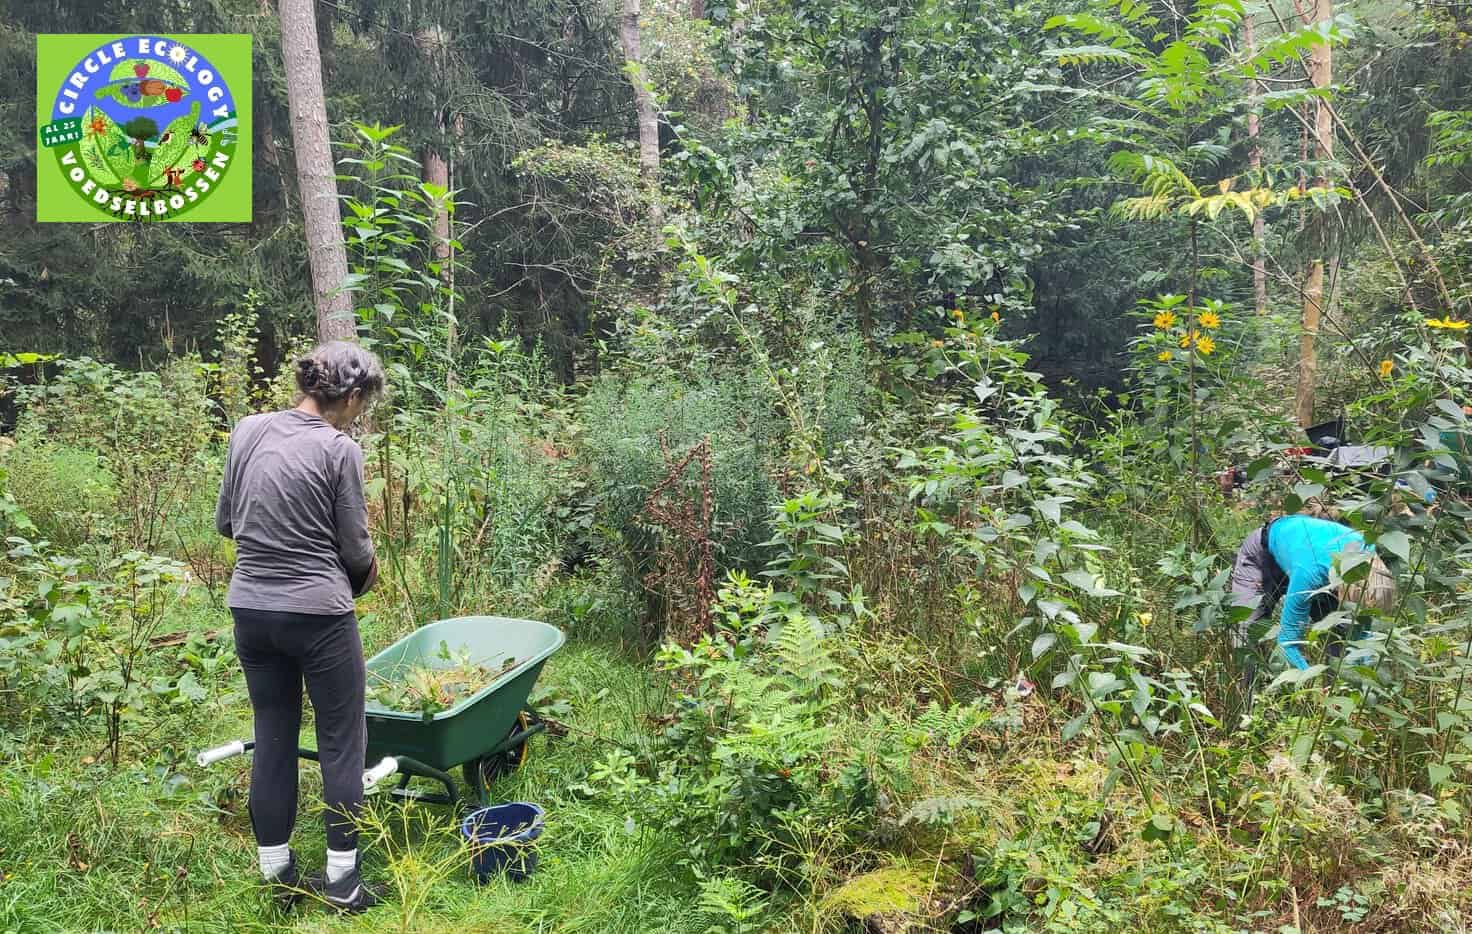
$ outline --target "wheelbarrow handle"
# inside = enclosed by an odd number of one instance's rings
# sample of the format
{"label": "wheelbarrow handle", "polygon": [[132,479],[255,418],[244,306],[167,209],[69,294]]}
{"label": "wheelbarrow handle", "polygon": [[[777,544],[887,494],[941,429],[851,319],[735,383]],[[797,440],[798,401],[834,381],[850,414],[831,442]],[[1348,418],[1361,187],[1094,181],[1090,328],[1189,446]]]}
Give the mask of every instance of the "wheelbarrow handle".
{"label": "wheelbarrow handle", "polygon": [[255,745],[254,740],[237,740],[200,752],[196,757],[197,766],[205,767],[215,763],[244,753],[253,749]]}
{"label": "wheelbarrow handle", "polygon": [[400,765],[398,760],[393,757],[385,757],[376,765],[364,771],[362,780],[365,793],[373,789],[376,784],[398,772]]}
{"label": "wheelbarrow handle", "polygon": [[[200,752],[196,757],[196,763],[202,768],[252,750],[256,745],[253,740],[237,740]],[[365,792],[370,790],[379,782],[397,773],[401,767],[396,757],[385,757],[377,764],[363,772],[362,779]],[[316,755],[312,750],[299,750],[300,753],[315,760]]]}

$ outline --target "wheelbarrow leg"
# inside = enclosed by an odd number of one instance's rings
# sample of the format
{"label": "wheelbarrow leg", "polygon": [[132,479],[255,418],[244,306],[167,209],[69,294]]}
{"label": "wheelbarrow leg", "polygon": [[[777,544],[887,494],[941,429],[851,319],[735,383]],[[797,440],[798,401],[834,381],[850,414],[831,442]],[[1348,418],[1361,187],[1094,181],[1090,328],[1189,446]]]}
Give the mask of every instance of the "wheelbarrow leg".
{"label": "wheelbarrow leg", "polygon": [[[402,799],[454,806],[460,802],[453,777],[447,773],[407,756],[397,756],[400,773],[400,786],[391,792],[394,797]],[[410,776],[417,776],[437,781],[445,787],[445,794],[433,794],[416,792],[405,787]]]}

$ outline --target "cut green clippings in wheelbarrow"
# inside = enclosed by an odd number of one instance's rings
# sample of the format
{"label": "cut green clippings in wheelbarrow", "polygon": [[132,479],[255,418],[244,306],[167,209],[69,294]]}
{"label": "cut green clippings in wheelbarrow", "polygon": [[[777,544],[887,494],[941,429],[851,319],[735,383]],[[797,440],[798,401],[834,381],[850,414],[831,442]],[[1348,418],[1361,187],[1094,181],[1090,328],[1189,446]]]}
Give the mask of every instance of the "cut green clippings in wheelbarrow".
{"label": "cut green clippings in wheelbarrow", "polygon": [[474,695],[516,666],[516,656],[506,655],[493,659],[474,660],[470,649],[463,646],[452,652],[447,641],[441,640],[435,656],[429,661],[398,666],[385,672],[372,672],[373,684],[368,694],[372,700],[392,710],[418,713],[424,716],[430,716],[453,707],[459,700]]}

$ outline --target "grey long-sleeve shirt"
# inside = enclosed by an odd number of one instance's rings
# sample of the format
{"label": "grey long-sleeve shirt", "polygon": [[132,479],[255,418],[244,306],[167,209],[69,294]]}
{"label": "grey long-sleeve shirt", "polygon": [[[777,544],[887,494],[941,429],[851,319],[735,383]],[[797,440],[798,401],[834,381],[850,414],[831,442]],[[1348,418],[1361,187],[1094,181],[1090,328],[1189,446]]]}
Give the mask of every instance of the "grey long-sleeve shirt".
{"label": "grey long-sleeve shirt", "polygon": [[353,582],[364,581],[375,561],[363,488],[363,453],[357,443],[319,417],[295,409],[251,416],[239,421],[231,435],[216,516],[217,531],[237,542],[237,560],[226,601],[233,608],[332,615],[353,611]]}

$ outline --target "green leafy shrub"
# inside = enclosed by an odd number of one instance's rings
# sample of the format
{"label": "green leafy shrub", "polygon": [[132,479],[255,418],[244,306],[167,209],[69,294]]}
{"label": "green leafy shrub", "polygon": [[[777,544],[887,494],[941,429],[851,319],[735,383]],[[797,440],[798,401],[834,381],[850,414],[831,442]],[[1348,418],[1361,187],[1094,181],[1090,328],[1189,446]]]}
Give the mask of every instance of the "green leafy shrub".
{"label": "green leafy shrub", "polygon": [[94,451],[48,441],[33,431],[28,431],[3,459],[12,501],[34,525],[37,534],[65,552],[112,532],[119,500],[118,485],[105,460]]}
{"label": "green leafy shrub", "polygon": [[841,741],[851,689],[843,660],[846,647],[842,636],[790,599],[776,600],[772,590],[737,573],[718,594],[716,630],[687,648],[671,644],[659,653],[660,665],[683,690],[669,723],[659,735],[647,762],[615,750],[589,776],[593,786],[611,789],[650,821],[675,827],[698,861],[711,865],[738,865],[755,861],[771,872],[782,872],[802,851],[803,828],[819,825],[840,839],[870,824],[878,792],[860,747]]}
{"label": "green leafy shrub", "polygon": [[0,643],[0,672],[22,692],[29,705],[28,715],[56,722],[70,719],[79,724],[102,723],[111,760],[117,765],[125,725],[144,719],[157,703],[195,703],[207,695],[193,669],[154,665],[152,640],[159,634],[167,616],[186,593],[184,565],[167,558],[130,550],[112,558],[78,558],[54,553],[20,539],[13,539],[7,557],[19,573],[1,582],[0,611],[7,617]]}
{"label": "green leafy shrub", "polygon": [[157,372],[132,373],[88,358],[60,361],[58,375],[50,382],[24,388],[17,393],[24,408],[18,426],[18,435],[44,438],[96,451],[106,464],[117,490],[115,533],[125,546],[156,553],[174,542],[181,522],[198,516],[176,509],[202,485],[214,487],[219,475],[202,472],[196,459],[215,436],[204,370],[197,359],[181,357]]}

